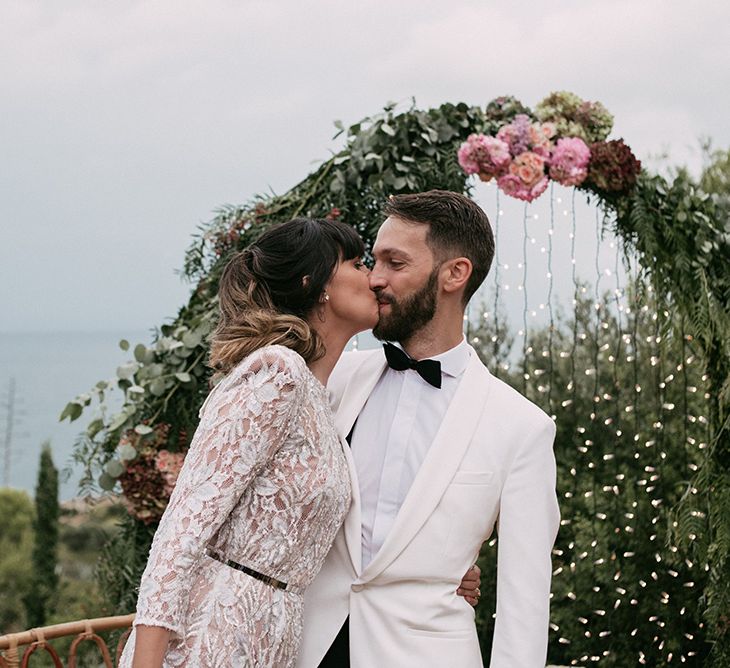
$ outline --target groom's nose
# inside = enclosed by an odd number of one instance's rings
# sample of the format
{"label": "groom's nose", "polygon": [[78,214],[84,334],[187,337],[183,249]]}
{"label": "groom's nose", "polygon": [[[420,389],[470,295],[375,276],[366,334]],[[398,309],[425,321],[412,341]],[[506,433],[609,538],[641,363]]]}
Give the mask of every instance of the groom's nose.
{"label": "groom's nose", "polygon": [[387,283],[384,277],[383,272],[379,270],[377,263],[373,267],[368,277],[369,281],[369,285],[370,289],[377,292],[379,290],[385,287]]}

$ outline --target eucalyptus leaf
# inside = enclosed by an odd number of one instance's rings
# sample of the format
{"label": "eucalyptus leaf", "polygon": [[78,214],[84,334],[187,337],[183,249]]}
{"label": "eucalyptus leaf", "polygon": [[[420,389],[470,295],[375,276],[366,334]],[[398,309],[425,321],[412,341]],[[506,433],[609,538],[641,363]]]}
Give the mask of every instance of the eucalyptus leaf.
{"label": "eucalyptus leaf", "polygon": [[156,378],[151,382],[150,387],[150,392],[155,396],[161,396],[165,393],[166,389],[166,385],[165,381],[161,378]]}
{"label": "eucalyptus leaf", "polygon": [[104,422],[100,417],[91,421],[87,427],[86,431],[89,437],[92,438],[102,430],[104,426]]}
{"label": "eucalyptus leaf", "polygon": [[63,421],[64,419],[69,418],[69,421],[72,422],[79,418],[84,410],[81,405],[74,401],[67,404],[59,417],[59,421]]}
{"label": "eucalyptus leaf", "polygon": [[156,363],[151,365],[147,367],[148,373],[148,378],[155,378],[159,377],[164,374],[165,368],[163,364]]}
{"label": "eucalyptus leaf", "polygon": [[128,380],[132,378],[139,368],[139,364],[135,362],[129,362],[123,365],[122,365],[117,368],[117,376],[121,379]]}
{"label": "eucalyptus leaf", "polygon": [[117,460],[111,460],[105,465],[104,470],[110,477],[114,478],[118,478],[124,472],[125,468],[121,462]]}
{"label": "eucalyptus leaf", "polygon": [[175,376],[180,382],[185,383],[189,383],[192,379],[190,374],[186,372],[179,372],[175,374]]}
{"label": "eucalyptus leaf", "polygon": [[112,491],[116,485],[116,479],[111,477],[108,473],[104,472],[98,477],[98,483],[101,488],[106,491]]}
{"label": "eucalyptus leaf", "polygon": [[147,350],[146,346],[140,343],[135,346],[134,351],[134,356],[138,363],[144,363],[145,358]]}
{"label": "eucalyptus leaf", "polygon": [[121,350],[126,351],[129,349],[130,345],[128,340],[124,339],[123,339],[119,341],[119,346]]}
{"label": "eucalyptus leaf", "polygon": [[183,335],[182,340],[183,344],[188,348],[193,349],[200,345],[202,341],[202,336],[200,332],[194,331],[196,332],[189,332]]}
{"label": "eucalyptus leaf", "polygon": [[114,416],[109,424],[108,429],[110,431],[115,431],[121,427],[126,423],[129,418],[128,414],[123,411]]}
{"label": "eucalyptus leaf", "polygon": [[132,446],[126,443],[117,447],[117,453],[119,457],[122,461],[128,461],[134,459],[137,455],[137,450]]}
{"label": "eucalyptus leaf", "polygon": [[152,433],[153,429],[149,425],[143,424],[139,424],[135,426],[134,430],[137,434],[142,435],[146,435]]}

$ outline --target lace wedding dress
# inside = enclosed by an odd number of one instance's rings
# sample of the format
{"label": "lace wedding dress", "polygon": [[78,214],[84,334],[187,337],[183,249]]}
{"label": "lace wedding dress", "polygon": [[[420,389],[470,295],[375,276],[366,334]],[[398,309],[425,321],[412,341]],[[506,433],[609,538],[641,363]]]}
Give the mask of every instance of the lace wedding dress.
{"label": "lace wedding dress", "polygon": [[[333,421],[326,391],[296,352],[281,346],[266,346],[247,357],[214,388],[201,409],[200,422],[168,506],[156,533],[141,582],[135,623],[163,627],[172,631],[163,666],[229,666],[286,667],[294,664],[301,634],[302,590],[316,577],[350,504],[350,487],[347,463]],[[297,592],[278,589],[207,555],[205,549],[297,588]],[[131,667],[137,629],[131,634],[119,665]]]}

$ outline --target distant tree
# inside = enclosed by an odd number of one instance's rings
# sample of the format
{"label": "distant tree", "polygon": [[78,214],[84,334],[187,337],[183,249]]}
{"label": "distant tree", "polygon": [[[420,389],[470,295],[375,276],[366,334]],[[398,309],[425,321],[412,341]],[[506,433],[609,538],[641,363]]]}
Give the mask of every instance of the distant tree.
{"label": "distant tree", "polygon": [[718,208],[718,212],[724,219],[726,229],[730,232],[730,150],[713,149],[709,141],[702,146],[706,161],[699,183],[700,187],[713,198]]}
{"label": "distant tree", "polygon": [[31,574],[30,560],[33,540],[33,525],[34,515],[32,501],[24,491],[7,488],[0,488],[0,568],[0,634],[22,630],[26,625],[25,612],[23,601],[30,588]]}
{"label": "distant tree", "polygon": [[32,558],[33,571],[31,588],[25,600],[28,624],[32,626],[41,626],[45,624],[48,615],[54,607],[54,600],[58,587],[57,560],[59,528],[58,473],[52,459],[50,444],[46,442],[43,446],[40,459],[40,466],[35,499],[36,511],[34,544]]}

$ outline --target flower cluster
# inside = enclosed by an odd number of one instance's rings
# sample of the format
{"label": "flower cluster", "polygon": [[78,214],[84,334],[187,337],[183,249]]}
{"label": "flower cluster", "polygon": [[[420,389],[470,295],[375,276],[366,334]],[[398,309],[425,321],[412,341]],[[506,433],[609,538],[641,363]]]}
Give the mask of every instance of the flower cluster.
{"label": "flower cluster", "polygon": [[173,452],[163,449],[158,452],[155,458],[155,463],[157,470],[161,473],[164,480],[167,494],[171,494],[175,486],[185,458],[185,454],[180,452]]}
{"label": "flower cluster", "polygon": [[609,193],[623,192],[633,187],[641,165],[631,151],[622,141],[604,141],[612,128],[613,117],[599,102],[586,102],[572,93],[558,92],[550,95],[537,106],[534,116],[514,98],[498,98],[488,105],[485,115],[486,125],[491,127],[500,118],[505,120],[493,134],[471,134],[458,150],[458,162],[466,174],[476,174],[483,182],[495,178],[499,188],[508,195],[529,202],[535,199],[544,192],[550,179],[565,186],[581,186]]}
{"label": "flower cluster", "polygon": [[587,143],[603,141],[607,138],[613,128],[613,117],[601,103],[585,101],[575,94],[564,91],[559,91],[550,94],[535,107],[535,117],[544,122],[551,122],[556,125],[556,137],[578,137]]}
{"label": "flower cluster", "polygon": [[498,129],[505,124],[511,122],[518,114],[525,114],[530,115],[530,110],[513,96],[500,96],[491,101],[487,106],[485,110],[486,131],[492,133],[496,133]]}
{"label": "flower cluster", "polygon": [[574,137],[572,138],[562,138],[558,140],[550,159],[550,167],[549,174],[552,179],[566,186],[576,186],[581,184],[586,178],[588,174],[588,167],[592,152],[582,139]]}
{"label": "flower cluster", "polygon": [[146,524],[151,524],[159,521],[169,500],[170,494],[167,490],[167,485],[163,475],[156,466],[154,453],[149,453],[140,454],[133,462],[128,463],[126,470],[119,478],[127,510],[132,516]]}
{"label": "flower cluster", "polygon": [[[118,477],[128,511],[135,518],[147,524],[151,524],[159,521],[173,491],[185,457],[185,451],[172,452],[166,448],[169,441],[170,425],[166,423],[159,423],[142,434],[136,429],[128,430],[121,438],[118,448],[124,469]],[[177,437],[177,446],[183,448],[187,436],[181,431]]]}
{"label": "flower cluster", "polygon": [[597,190],[602,191],[607,194],[614,194],[623,192],[632,188],[635,184],[642,165],[636,158],[629,147],[621,140],[613,140],[606,142],[597,142],[590,145],[591,157],[588,177]]}
{"label": "flower cluster", "polygon": [[478,174],[481,179],[486,181],[502,173],[512,159],[508,146],[500,139],[480,134],[472,134],[460,148],[458,154],[459,163],[467,174]]}
{"label": "flower cluster", "polygon": [[494,137],[479,134],[471,135],[458,151],[458,162],[467,174],[477,174],[484,182],[496,177],[498,186],[509,195],[530,202],[546,190],[548,182],[546,167],[551,151],[554,126],[548,123],[533,123],[527,114],[517,114],[511,122],[502,126]]}

